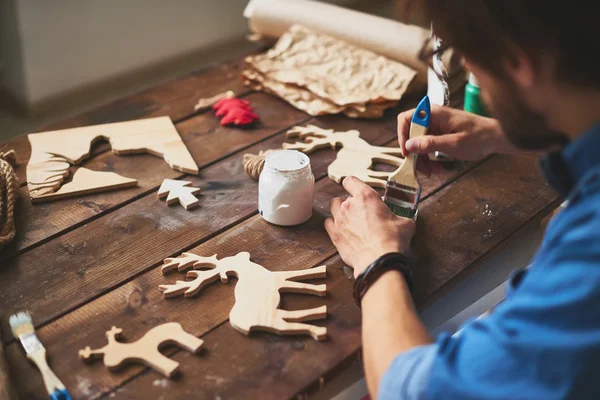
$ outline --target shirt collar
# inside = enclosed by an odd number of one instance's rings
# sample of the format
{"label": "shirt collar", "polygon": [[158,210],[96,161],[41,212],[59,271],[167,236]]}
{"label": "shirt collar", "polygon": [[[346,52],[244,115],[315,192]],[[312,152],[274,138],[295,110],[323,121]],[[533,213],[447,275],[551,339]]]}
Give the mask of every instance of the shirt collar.
{"label": "shirt collar", "polygon": [[599,122],[577,139],[571,142],[561,151],[549,154],[541,160],[542,170],[548,183],[563,196],[567,197],[570,193],[589,170],[600,165],[600,122]]}

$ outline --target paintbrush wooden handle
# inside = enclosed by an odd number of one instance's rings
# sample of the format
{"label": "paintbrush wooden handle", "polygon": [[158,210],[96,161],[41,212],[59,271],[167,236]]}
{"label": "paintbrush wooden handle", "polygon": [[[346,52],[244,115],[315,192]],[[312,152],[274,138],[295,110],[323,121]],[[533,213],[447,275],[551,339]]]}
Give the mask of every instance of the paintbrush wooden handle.
{"label": "paintbrush wooden handle", "polygon": [[[416,170],[417,154],[409,154],[404,160],[401,166],[389,176],[388,180],[407,187],[417,188],[419,185],[416,174]],[[414,123],[412,123],[409,132],[409,139],[419,137],[425,135],[428,131],[427,127]]]}
{"label": "paintbrush wooden handle", "polygon": [[47,362],[46,357],[46,352],[45,348],[41,348],[33,352],[27,354],[28,359],[34,363],[38,368],[42,375],[45,386],[49,394],[53,394],[55,391],[59,391],[65,389],[65,387],[50,368]]}

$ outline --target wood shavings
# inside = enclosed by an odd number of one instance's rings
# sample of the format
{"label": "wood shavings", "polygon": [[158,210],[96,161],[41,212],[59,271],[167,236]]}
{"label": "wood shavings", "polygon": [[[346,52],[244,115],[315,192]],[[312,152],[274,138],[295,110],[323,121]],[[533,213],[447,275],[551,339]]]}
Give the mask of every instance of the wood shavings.
{"label": "wood shavings", "polygon": [[249,69],[243,72],[243,77],[249,86],[275,94],[311,115],[333,114],[344,112],[347,116],[373,118],[380,117],[385,109],[395,105],[405,92],[415,76],[415,71],[399,63],[327,35],[297,25],[291,27],[268,53],[246,58]]}
{"label": "wood shavings", "polygon": [[209,98],[200,98],[194,108],[195,111],[202,111],[213,106],[216,103],[223,99],[228,98],[233,98],[235,95],[233,91],[228,91],[221,93]]}

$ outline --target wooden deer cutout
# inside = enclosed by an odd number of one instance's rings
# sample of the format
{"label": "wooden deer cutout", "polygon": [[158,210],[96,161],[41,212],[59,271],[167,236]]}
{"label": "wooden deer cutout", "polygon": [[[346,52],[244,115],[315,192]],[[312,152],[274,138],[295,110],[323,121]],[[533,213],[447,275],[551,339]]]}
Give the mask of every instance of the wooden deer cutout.
{"label": "wooden deer cutout", "polygon": [[302,140],[293,144],[287,143],[282,144],[284,149],[298,150],[308,154],[318,149],[329,147],[335,150],[336,146],[343,147],[338,151],[336,160],[328,166],[328,176],[339,184],[346,176],[355,176],[367,184],[374,187],[385,188],[388,176],[393,172],[375,171],[371,169],[374,162],[384,163],[399,167],[403,162],[400,148],[373,146],[361,138],[357,129],[344,132],[337,132],[332,129],[326,130],[310,124],[305,127],[295,126],[286,133],[286,138],[297,138]]}
{"label": "wooden deer cutout", "polygon": [[202,340],[184,331],[179,323],[171,322],[157,326],[151,329],[140,339],[132,343],[121,343],[117,341],[123,330],[114,326],[106,334],[109,343],[100,349],[92,350],[89,346],[79,352],[79,357],[85,361],[103,357],[104,364],[111,370],[115,370],[125,363],[142,363],[170,378],[178,372],[179,364],[160,353],[159,349],[162,345],[171,344],[176,344],[194,353],[198,353],[203,343]]}
{"label": "wooden deer cutout", "polygon": [[138,185],[136,180],[119,175],[113,172],[101,171],[94,171],[81,167],[73,172],[72,181],[65,183],[65,178],[70,174],[69,170],[72,165],[78,165],[89,156],[91,147],[94,142],[104,139],[109,141],[113,152],[120,155],[147,153],[162,157],[172,169],[191,174],[198,174],[199,170],[187,148],[169,117],[159,117],[146,119],[60,130],[29,134],[28,138],[31,145],[31,156],[27,166],[27,181],[32,202],[39,202]]}
{"label": "wooden deer cutout", "polygon": [[197,269],[186,273],[188,277],[196,279],[189,281],[178,281],[174,284],[159,286],[165,298],[175,297],[182,294],[186,297],[194,296],[201,291],[203,287],[215,281],[220,277],[222,282],[227,283],[229,274],[237,277],[238,281],[235,288],[235,296],[236,302],[229,314],[230,325],[248,336],[252,330],[263,330],[278,334],[309,334],[316,340],[324,340],[326,336],[326,328],[301,322],[326,318],[326,306],[309,309],[293,311],[279,309],[280,299],[280,292],[288,292],[310,294],[321,296],[326,295],[326,286],[302,283],[294,281],[318,278],[324,278],[326,274],[326,265],[305,270],[276,272],[267,270],[261,265],[251,262],[249,252],[242,252],[234,256],[218,260],[216,255],[209,257],[203,257],[190,253],[183,253],[179,258],[166,258],[162,269],[163,275],[175,269],[182,271],[192,268]]}

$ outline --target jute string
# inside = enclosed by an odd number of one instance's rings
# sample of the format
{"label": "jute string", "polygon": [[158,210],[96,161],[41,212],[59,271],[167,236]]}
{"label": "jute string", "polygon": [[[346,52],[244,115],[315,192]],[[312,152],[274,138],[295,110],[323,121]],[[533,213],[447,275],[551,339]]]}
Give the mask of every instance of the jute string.
{"label": "jute string", "polygon": [[266,156],[274,150],[267,150],[265,151],[260,151],[258,155],[252,154],[245,154],[243,158],[243,167],[245,172],[253,179],[258,180],[261,173],[264,167]]}
{"label": "jute string", "polygon": [[14,210],[18,193],[19,183],[13,167],[17,165],[17,157],[13,149],[6,152],[0,152],[0,249],[13,240],[16,232],[15,227],[14,214]]}

